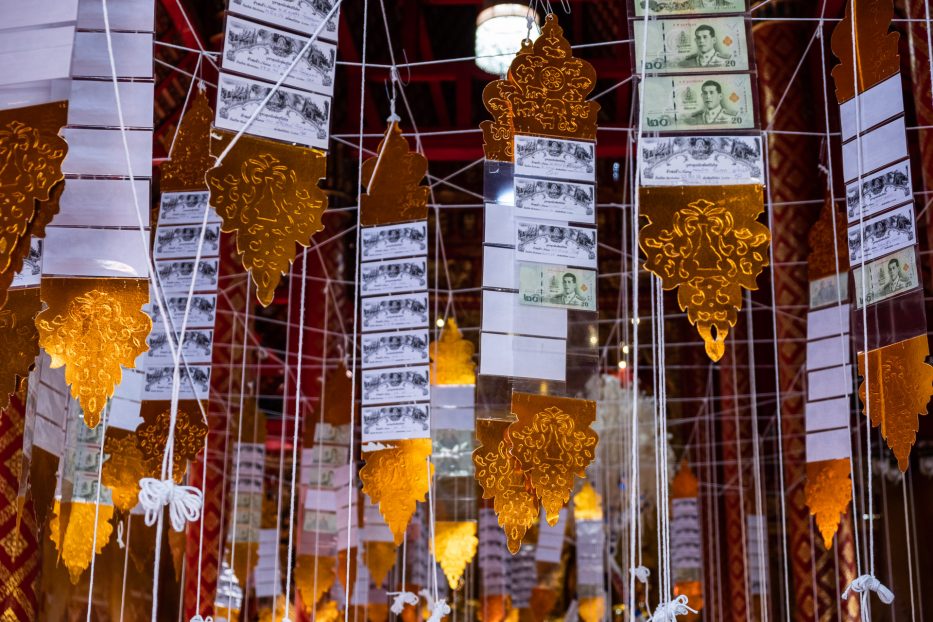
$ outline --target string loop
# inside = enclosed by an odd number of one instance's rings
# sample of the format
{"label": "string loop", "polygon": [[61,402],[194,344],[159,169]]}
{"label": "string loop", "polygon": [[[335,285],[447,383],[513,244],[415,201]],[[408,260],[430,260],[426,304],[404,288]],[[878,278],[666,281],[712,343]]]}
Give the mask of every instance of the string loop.
{"label": "string loop", "polygon": [[677,622],[677,616],[687,615],[690,613],[699,613],[688,605],[688,598],[685,594],[681,594],[672,600],[667,602],[660,603],[655,611],[654,615],[650,618],[649,622]]}
{"label": "string loop", "polygon": [[168,506],[172,527],[176,532],[180,532],[184,529],[186,522],[196,521],[200,517],[203,500],[203,493],[196,487],[176,485],[171,479],[163,480],[152,478],[142,478],[140,484],[139,501],[145,511],[145,522],[148,527],[154,525],[158,519],[164,506]]}
{"label": "string loop", "polygon": [[390,592],[386,595],[394,597],[390,610],[394,615],[401,615],[405,605],[417,606],[419,602],[419,597],[414,593],[406,591],[402,591],[400,592]]}
{"label": "string loop", "polygon": [[852,581],[846,588],[841,597],[843,601],[847,600],[851,594],[858,594],[860,598],[860,613],[863,621],[870,621],[869,606],[870,602],[870,592],[875,592],[883,604],[891,604],[894,599],[894,593],[871,574],[863,574]]}

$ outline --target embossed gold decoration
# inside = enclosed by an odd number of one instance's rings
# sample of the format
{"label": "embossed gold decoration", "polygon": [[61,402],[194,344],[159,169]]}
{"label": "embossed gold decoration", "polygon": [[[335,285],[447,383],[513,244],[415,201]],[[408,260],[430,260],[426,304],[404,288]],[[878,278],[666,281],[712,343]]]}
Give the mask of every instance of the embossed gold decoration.
{"label": "embossed gold decoration", "polygon": [[596,73],[591,64],[575,57],[554,14],[548,14],[539,38],[532,42],[525,40],[511,65],[506,79],[490,82],[483,90],[483,102],[494,118],[480,123],[484,138],[485,159],[512,162],[514,157],[514,134],[529,134],[577,140],[595,140],[597,117],[600,104],[585,99],[596,85]]}
{"label": "embossed gold decoration", "polygon": [[429,187],[419,185],[427,173],[427,160],[422,154],[411,151],[397,122],[392,122],[387,129],[375,155],[363,162],[362,181],[368,192],[360,197],[360,224],[366,226],[426,219]]}
{"label": "embossed gold decoration", "polygon": [[477,537],[477,525],[475,521],[436,521],[435,526],[435,533],[432,548],[435,558],[440,565],[452,590],[458,589],[466,567],[475,557],[479,541]]}
{"label": "embossed gold decoration", "polygon": [[6,306],[0,310],[0,341],[3,345],[3,355],[0,359],[0,410],[6,409],[9,404],[10,395],[15,392],[18,384],[17,379],[26,379],[39,352],[38,335],[34,319],[41,308],[38,288],[27,288],[10,291]]}
{"label": "embossed gold decoration", "polygon": [[599,622],[604,619],[605,611],[605,597],[601,596],[592,596],[580,598],[578,606],[578,612],[579,618],[585,622]]}
{"label": "embossed gold decoration", "polygon": [[[424,501],[429,488],[427,459],[432,453],[432,439],[410,439],[391,442],[388,448],[363,453],[362,457],[365,462],[359,473],[363,491],[373,504],[378,504],[380,512],[393,535],[396,546],[401,545],[407,525],[415,511],[417,501]],[[433,479],[434,468],[432,463],[430,467],[430,475]]]}
{"label": "embossed gold decoration", "polygon": [[596,405],[595,401],[512,392],[511,410],[518,420],[509,426],[508,436],[512,444],[511,452],[527,474],[544,509],[547,522],[552,526],[558,522],[560,509],[569,501],[576,477],[585,477],[585,470],[594,459],[598,436],[590,427],[596,416]]}
{"label": "embossed gold decoration", "polygon": [[807,478],[805,488],[805,497],[810,514],[814,515],[817,526],[823,538],[824,544],[828,550],[832,547],[834,536],[839,526],[840,521],[852,499],[851,478],[850,480],[851,466],[849,459],[840,459],[811,462],[806,464]]}
{"label": "embossed gold decoration", "polygon": [[104,452],[110,456],[102,465],[101,483],[111,490],[114,507],[123,512],[127,512],[137,505],[140,488],[139,481],[142,477],[153,476],[154,472],[147,467],[137,444],[136,433],[122,431],[111,427],[106,435]]}
{"label": "embossed gold decoration", "polygon": [[327,600],[319,605],[316,609],[315,614],[315,618],[317,622],[336,622],[341,614],[337,603],[333,600]]}
{"label": "embossed gold decoration", "polygon": [[[927,405],[933,393],[933,368],[924,360],[930,355],[926,333],[915,337],[879,348],[868,352],[868,381],[870,385],[869,402],[867,408],[873,428],[880,426],[882,435],[896,456],[900,470],[905,473],[909,465],[909,455],[919,427],[919,415],[927,415]],[[862,381],[859,387],[859,394],[864,410],[866,397],[865,368],[865,357],[863,352],[858,352],[858,368]]]}
{"label": "embossed gold decoration", "polygon": [[[893,0],[850,0],[845,6],[844,18],[834,28],[831,38],[831,50],[841,62],[832,69],[838,103],[842,103],[855,97],[856,91],[853,80],[857,77],[858,84],[857,91],[861,93],[898,72],[900,67],[898,48],[899,33],[889,31],[894,15]],[[853,29],[856,41],[853,46]]]}
{"label": "embossed gold decoration", "polygon": [[61,127],[67,123],[67,102],[56,102],[46,104],[0,111],[0,273],[5,273],[10,267],[13,253],[36,214],[37,202],[47,201],[53,187],[63,179],[61,165],[67,151],[67,143],[57,135]]}
{"label": "embossed gold decoration", "polygon": [[215,165],[215,159],[210,152],[210,132],[214,114],[210,107],[205,89],[197,88],[191,107],[180,121],[171,154],[171,158],[162,164],[160,185],[162,192],[170,192],[206,189],[205,173]]}
{"label": "embossed gold decoration", "polygon": [[528,529],[537,523],[539,512],[539,505],[530,481],[510,452],[511,445],[507,437],[510,421],[479,419],[476,423],[476,434],[479,444],[472,454],[476,478],[483,490],[483,499],[494,499],[493,507],[499,522],[505,533],[509,550],[513,555],[518,552]]}
{"label": "embossed gold decoration", "polygon": [[685,498],[694,498],[698,496],[699,492],[699,483],[690,466],[685,455],[681,461],[677,472],[671,483],[670,495],[672,499]]}
{"label": "embossed gold decoration", "polygon": [[[841,211],[833,208],[831,202],[827,201],[824,205],[816,222],[811,229],[808,238],[810,252],[808,256],[808,280],[813,281],[839,273],[845,274],[848,270],[849,264],[848,246],[846,237],[847,225],[845,217]],[[835,217],[835,232],[833,221],[833,213]]]}
{"label": "embossed gold decoration", "polygon": [[598,521],[603,519],[602,497],[596,491],[590,483],[586,482],[582,488],[574,496],[574,519],[577,521]]}
{"label": "embossed gold decoration", "polygon": [[431,383],[435,385],[472,385],[476,383],[475,364],[473,357],[475,350],[473,343],[463,338],[462,334],[454,318],[447,318],[438,340],[431,343],[430,348],[431,367],[430,371]]}
{"label": "embossed gold decoration", "polygon": [[245,542],[241,541],[233,544],[232,551],[232,570],[238,581],[241,586],[246,585],[249,577],[258,561],[259,542]]}
{"label": "embossed gold decoration", "polygon": [[391,542],[368,541],[364,543],[364,561],[369,572],[374,585],[378,587],[382,587],[387,577],[389,572],[396,562],[396,546]]}
{"label": "embossed gold decoration", "polygon": [[[53,516],[49,524],[50,537],[67,569],[72,584],[77,584],[82,574],[90,564],[93,553],[94,537],[96,530],[96,554],[100,554],[110,539],[113,529],[110,522],[114,512],[113,506],[102,504],[98,505],[94,503],[80,502],[61,502],[56,499],[53,510]],[[61,524],[64,519],[68,524]]]}
{"label": "embossed gold decoration", "polygon": [[[337,552],[337,577],[344,589],[348,591],[348,595],[352,598],[354,587],[356,584],[358,557],[357,552],[357,547],[352,547],[348,550],[344,549]],[[347,568],[348,558],[350,562],[349,571],[349,591],[347,584],[348,572]]]}
{"label": "embossed gold decoration", "polygon": [[705,342],[707,356],[715,362],[721,358],[725,350],[724,341],[730,329],[737,322],[737,311],[742,307],[742,289],[757,290],[756,278],[768,263],[768,247],[771,237],[768,228],[755,220],[763,211],[762,186],[740,185],[736,186],[641,188],[640,193],[641,213],[649,222],[640,231],[639,244],[646,256],[645,268],[659,277],[665,290],[677,288],[679,305]]}
{"label": "embossed gold decoration", "polygon": [[[147,467],[154,477],[161,477],[162,465],[169,433],[170,415],[170,404],[163,401],[148,401],[143,403],[140,415],[144,421],[138,426],[135,436],[138,448]],[[174,434],[172,476],[175,481],[179,483],[183,480],[189,461],[193,461],[203,448],[208,429],[199,410],[195,408],[178,409]]]}
{"label": "embossed gold decoration", "polygon": [[144,279],[98,278],[44,278],[41,287],[41,299],[48,305],[36,318],[40,344],[50,356],[52,369],[66,365],[65,378],[71,389],[71,395],[80,403],[86,424],[93,428],[99,423],[102,410],[122,377],[121,367],[134,368],[137,357],[148,349],[146,341],[153,322],[141,309],[149,300],[149,282]]}
{"label": "embossed gold decoration", "polygon": [[[256,286],[258,299],[264,307],[272,303],[275,289],[297,255],[296,243],[308,248],[313,234],[323,229],[322,215],[327,205],[327,197],[317,184],[325,176],[326,155],[321,151],[289,145],[244,134],[221,164],[207,172],[206,179],[210,192],[210,202],[222,220],[221,231],[236,234],[237,251]],[[212,142],[212,152],[220,154],[234,135],[220,132]]]}
{"label": "embossed gold decoration", "polygon": [[296,557],[296,563],[294,573],[296,588],[301,594],[302,600],[309,608],[314,606],[322,596],[330,590],[336,578],[336,557],[318,556],[301,554]]}

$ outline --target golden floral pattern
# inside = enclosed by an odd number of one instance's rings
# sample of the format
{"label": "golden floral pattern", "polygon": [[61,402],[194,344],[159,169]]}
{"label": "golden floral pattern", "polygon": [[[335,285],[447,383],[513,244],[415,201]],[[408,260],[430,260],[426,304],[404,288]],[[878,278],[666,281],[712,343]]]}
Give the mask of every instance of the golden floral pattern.
{"label": "golden floral pattern", "polygon": [[[138,449],[147,468],[156,477],[161,478],[162,464],[169,434],[170,414],[170,404],[163,402],[151,402],[145,402],[141,412],[142,421],[135,434]],[[208,432],[207,424],[203,421],[200,411],[195,408],[179,408],[176,419],[173,454],[172,477],[176,482],[181,483],[187,469],[187,463],[194,460],[205,446],[204,442]]]}
{"label": "golden floral pattern", "polygon": [[[808,280],[813,281],[839,273],[845,274],[848,270],[849,264],[848,242],[846,238],[847,224],[844,216],[840,210],[834,209],[831,202],[827,201],[824,205],[817,221],[811,229],[808,238],[810,251],[807,262],[808,270]],[[833,216],[835,216],[835,233],[834,229]]]}
{"label": "golden floral pattern", "polygon": [[437,521],[435,525],[435,533],[432,545],[432,550],[445,575],[452,590],[459,588],[466,567],[474,558],[478,549],[477,526],[476,521]]}
{"label": "golden floral pattern", "polygon": [[[110,505],[75,501],[62,503],[56,500],[53,509],[53,516],[49,524],[50,537],[67,569],[72,584],[77,584],[81,576],[91,563],[92,554],[100,554],[110,539],[113,529],[111,522],[115,508]],[[92,550],[96,533],[96,548]]]}
{"label": "golden floral pattern", "polygon": [[313,555],[299,554],[296,558],[294,573],[296,588],[301,594],[302,600],[308,607],[312,607],[326,593],[331,589],[336,578],[336,558],[324,556],[317,557]]}
{"label": "golden floral pattern", "polygon": [[463,338],[462,334],[454,318],[448,318],[444,324],[439,339],[431,343],[430,350],[431,367],[430,371],[431,383],[435,385],[472,385],[476,383],[475,364],[473,357],[475,350],[473,343]]}
{"label": "golden floral pattern", "polygon": [[364,161],[362,171],[362,181],[368,192],[360,196],[360,223],[365,226],[426,219],[429,187],[419,185],[427,172],[427,159],[419,153],[411,152],[408,143],[403,136],[397,122],[392,122],[386,131],[384,139],[380,142],[376,155]]}
{"label": "golden floral pattern", "polygon": [[[900,68],[898,45],[899,33],[889,31],[894,15],[893,0],[852,0],[845,4],[845,15],[834,29],[831,38],[831,49],[840,62],[831,70],[836,87],[837,102],[842,103],[855,97],[856,91],[854,80],[857,76],[858,85],[857,92],[861,93],[898,72]],[[854,26],[855,45],[852,40]]]}
{"label": "golden floral pattern", "polygon": [[514,154],[514,137],[516,133],[582,140],[595,140],[597,117],[600,104],[585,99],[596,85],[596,73],[591,64],[575,57],[554,14],[548,14],[539,37],[533,42],[525,40],[511,65],[506,79],[490,82],[483,90],[483,102],[494,118],[480,123],[484,138],[485,159],[512,162]]}
{"label": "golden floral pattern", "polygon": [[161,192],[170,192],[207,189],[205,175],[216,163],[210,152],[210,131],[214,115],[210,107],[204,88],[198,88],[191,106],[180,121],[170,159],[162,164],[160,184]]}
{"label": "golden floral pattern", "polygon": [[512,412],[518,419],[508,427],[508,437],[512,443],[512,453],[527,474],[545,511],[545,517],[549,525],[554,526],[559,518],[559,512],[569,500],[576,477],[585,477],[585,470],[594,459],[599,436],[589,427],[596,417],[596,405],[595,401],[512,392]]}
{"label": "golden floral pattern", "polygon": [[426,460],[432,454],[432,444],[430,439],[410,439],[392,442],[390,447],[369,452],[364,452],[362,456],[365,463],[359,472],[363,491],[369,498],[371,503],[379,505],[379,510],[393,535],[396,546],[401,545],[408,524],[416,508],[416,502],[425,500],[429,487],[428,476],[433,477],[435,467]]}
{"label": "golden floral pattern", "polygon": [[41,298],[48,306],[35,317],[40,346],[51,356],[51,368],[66,367],[65,378],[71,389],[71,395],[80,403],[86,424],[93,428],[99,423],[102,411],[122,377],[121,367],[134,368],[137,357],[148,349],[146,341],[153,322],[141,309],[149,300],[149,280],[109,278],[97,279],[44,278],[41,287]]}
{"label": "golden floral pattern", "polygon": [[841,518],[846,512],[852,498],[850,472],[851,466],[848,458],[811,462],[806,464],[807,478],[805,488],[806,503],[809,508],[810,514],[814,515],[816,524],[821,534],[826,548],[830,549]]}
{"label": "golden floral pattern", "polygon": [[109,457],[102,466],[101,483],[112,491],[113,505],[122,512],[127,512],[137,505],[140,490],[139,481],[143,477],[156,476],[153,471],[147,468],[137,444],[136,433],[122,431],[111,427],[106,435],[104,451]]}
{"label": "golden floral pattern", "polygon": [[[326,158],[324,152],[289,145],[244,134],[220,165],[207,172],[206,179],[210,193],[210,202],[222,220],[221,231],[236,234],[237,251],[256,286],[258,299],[265,307],[272,303],[275,289],[297,255],[296,245],[309,247],[312,235],[323,229],[322,215],[327,205],[327,197],[318,186],[319,180],[325,176]],[[232,134],[224,133],[211,146],[219,154],[232,138]]]}
{"label": "golden floral pattern", "polygon": [[[933,393],[933,368],[925,360],[930,354],[926,333],[915,337],[879,348],[868,352],[868,365],[869,401],[867,409],[873,427],[880,427],[882,436],[896,456],[900,471],[906,472],[912,447],[919,427],[919,415],[927,415],[927,405]],[[862,381],[859,387],[859,397],[865,410],[866,390],[865,354],[861,351],[858,355],[858,369]]]}
{"label": "golden floral pattern", "polygon": [[38,333],[36,329],[34,318],[41,308],[41,303],[38,288],[27,288],[10,291],[6,306],[0,310],[0,341],[3,345],[3,355],[0,359],[0,410],[5,410],[9,403],[10,395],[16,391],[18,379],[26,379],[39,353]]}
{"label": "golden floral pattern", "polygon": [[640,230],[639,244],[646,256],[645,268],[659,277],[665,290],[677,288],[679,305],[705,342],[706,352],[711,360],[718,361],[725,352],[724,340],[737,320],[737,311],[742,307],[742,289],[757,290],[756,278],[768,263],[770,231],[755,219],[763,212],[762,186],[742,186],[641,188],[640,193],[641,213],[649,222]]}

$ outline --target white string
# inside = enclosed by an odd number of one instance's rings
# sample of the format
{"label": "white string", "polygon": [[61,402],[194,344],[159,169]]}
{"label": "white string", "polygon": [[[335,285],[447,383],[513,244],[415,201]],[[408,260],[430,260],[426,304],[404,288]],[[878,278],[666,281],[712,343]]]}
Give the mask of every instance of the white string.
{"label": "white string", "polygon": [[[91,613],[93,605],[93,595],[95,568],[95,562],[97,554],[98,527],[100,519],[100,507],[102,468],[104,461],[104,449],[107,427],[109,416],[109,406],[104,410],[101,422],[101,427],[100,447],[98,457],[98,466],[97,471],[95,508],[91,554],[90,571],[88,589],[88,601],[86,622],[91,622]],[[70,425],[84,425],[82,420],[72,420]]]}
{"label": "white string", "polygon": [[[120,611],[119,622],[123,622],[124,618],[124,613],[126,598],[126,588],[128,569],[129,553],[131,542],[131,531],[132,521],[131,516],[126,516],[126,536],[124,550],[124,556],[122,577],[121,586]],[[120,524],[122,527],[123,523],[121,520]]]}

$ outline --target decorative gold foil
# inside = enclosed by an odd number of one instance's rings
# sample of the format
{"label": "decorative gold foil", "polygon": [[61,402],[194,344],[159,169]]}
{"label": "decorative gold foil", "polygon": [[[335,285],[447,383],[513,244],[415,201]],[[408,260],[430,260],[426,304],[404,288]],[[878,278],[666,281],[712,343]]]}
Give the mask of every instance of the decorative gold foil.
{"label": "decorative gold foil", "polygon": [[259,542],[241,542],[233,543],[232,569],[238,581],[240,586],[245,586],[249,577],[258,561]]}
{"label": "decorative gold foil", "polygon": [[146,341],[153,322],[141,309],[149,300],[149,283],[147,279],[100,278],[43,278],[40,297],[47,306],[36,318],[40,344],[50,356],[52,369],[66,365],[65,378],[71,389],[71,394],[81,405],[87,426],[94,427],[99,423],[102,410],[122,377],[121,367],[134,368],[137,357],[148,349]]}
{"label": "decorative gold foil", "polygon": [[[391,442],[389,448],[363,453],[362,457],[365,462],[359,473],[363,491],[373,504],[378,504],[380,512],[393,535],[396,547],[401,545],[407,525],[415,511],[417,501],[424,501],[429,488],[427,459],[432,453],[432,439],[411,439]],[[433,479],[434,467],[430,464],[430,475]]]}
{"label": "decorative gold foil", "polygon": [[569,501],[576,477],[585,477],[585,470],[594,459],[598,436],[590,427],[596,416],[596,401],[512,392],[511,410],[518,420],[509,426],[508,436],[512,444],[511,452],[528,475],[545,511],[545,519],[551,527],[557,523],[560,509]]}
{"label": "decorative gold foil", "polygon": [[[852,0],[846,4],[844,17],[834,29],[831,38],[831,49],[840,62],[831,70],[836,87],[837,100],[840,104],[855,97],[854,77],[858,80],[857,90],[860,94],[898,72],[900,67],[898,48],[899,33],[889,31],[894,15],[893,0]],[[855,45],[852,40],[854,21]]]}
{"label": "decorative gold foil", "polygon": [[538,585],[532,588],[529,604],[534,622],[545,622],[557,603],[558,595],[557,591],[550,587]]}
{"label": "decorative gold foil", "polygon": [[[808,238],[810,252],[808,256],[808,280],[813,281],[839,273],[845,274],[848,270],[849,264],[848,246],[846,237],[847,225],[845,217],[841,211],[833,208],[831,202],[827,201],[824,205],[816,222],[811,229]],[[833,215],[835,215],[835,230],[834,232]]]}
{"label": "decorative gold foil", "polygon": [[685,455],[682,459],[677,472],[671,483],[671,493],[670,495],[672,499],[685,498],[694,498],[698,496],[699,492],[699,483],[690,466]]}
{"label": "decorative gold foil", "polygon": [[605,597],[601,596],[581,597],[578,606],[578,612],[579,618],[585,622],[599,622],[604,619],[605,611]]}
{"label": "decorative gold foil", "polygon": [[851,466],[848,458],[811,462],[806,464],[807,476],[805,488],[805,497],[810,514],[814,515],[817,526],[823,538],[824,544],[828,550],[832,547],[834,535],[838,529],[840,521],[852,499],[851,478]]}
{"label": "decorative gold foil", "polygon": [[336,601],[332,600],[327,600],[317,607],[315,614],[315,618],[317,622],[337,622],[340,612]]}
{"label": "decorative gold foil", "polygon": [[661,278],[664,290],[677,288],[679,305],[705,342],[707,355],[715,362],[721,358],[725,350],[724,341],[730,329],[737,322],[737,311],[742,307],[742,289],[757,290],[756,278],[768,263],[768,247],[771,238],[770,231],[755,219],[763,212],[762,186],[740,185],[732,186],[640,188],[641,213],[649,222],[640,230],[639,244],[646,256],[645,268]]}
{"label": "decorative gold foil", "polygon": [[511,445],[507,437],[510,421],[479,419],[476,423],[476,435],[479,444],[472,454],[477,480],[483,490],[483,499],[494,499],[493,505],[500,525],[505,533],[509,550],[513,555],[518,552],[528,529],[537,523],[539,512],[539,505],[530,481],[510,452]]}
{"label": "decorative gold foil", "polygon": [[[99,504],[99,513],[97,504],[84,502],[67,502],[63,504],[56,499],[53,510],[53,516],[49,525],[50,537],[67,569],[72,584],[77,584],[82,574],[90,564],[93,553],[94,535],[96,530],[96,554],[100,554],[110,539],[113,529],[110,522],[114,512],[114,506]],[[67,517],[67,524],[63,526],[63,512]]]}
{"label": "decorative gold foil", "polygon": [[574,517],[575,521],[600,521],[603,517],[602,498],[596,491],[590,483],[586,482],[582,488],[574,496]]}
{"label": "decorative gold foil", "polygon": [[180,121],[171,154],[171,158],[162,164],[160,186],[162,192],[171,192],[208,189],[204,174],[215,165],[215,159],[210,152],[211,143],[210,138],[211,125],[214,115],[210,107],[204,88],[198,88],[191,106]]}
{"label": "decorative gold foil", "polygon": [[10,395],[16,391],[18,379],[26,379],[39,352],[38,333],[35,326],[34,318],[41,308],[41,303],[38,288],[26,288],[10,291],[6,306],[0,310],[0,341],[3,345],[3,354],[0,358],[0,410],[5,410],[9,404]]}
{"label": "decorative gold foil", "polygon": [[[155,477],[161,477],[162,465],[169,433],[170,416],[170,404],[163,401],[152,402],[144,402],[140,415],[144,421],[138,427],[135,435],[138,449],[149,471]],[[176,482],[181,483],[187,469],[187,463],[194,460],[200,451],[204,449],[204,443],[208,430],[199,410],[188,408],[179,408],[175,424],[172,476]]]}
{"label": "decorative gold foil", "polygon": [[294,573],[296,588],[301,594],[301,598],[307,607],[312,608],[324,594],[330,590],[336,578],[336,557],[318,556],[302,554],[296,556],[296,563]]}
{"label": "decorative gold foil", "polygon": [[[275,289],[297,255],[296,243],[308,248],[313,234],[323,229],[322,215],[327,205],[327,197],[317,184],[325,176],[326,158],[325,152],[289,145],[244,134],[221,164],[207,172],[206,179],[210,192],[210,203],[217,211],[222,220],[221,231],[236,234],[237,251],[256,286],[258,299],[264,307],[272,303]],[[220,154],[233,137],[231,133],[215,133],[211,149]]]}
{"label": "decorative gold foil", "polygon": [[466,566],[472,561],[476,554],[479,541],[477,537],[477,525],[475,521],[436,521],[435,526],[435,533],[432,545],[432,550],[445,575],[452,590],[456,590],[460,585]]}
{"label": "decorative gold foil", "polygon": [[368,192],[360,197],[360,224],[365,226],[426,219],[429,187],[419,185],[427,172],[427,159],[419,153],[410,151],[408,143],[403,136],[397,122],[391,122],[377,150],[377,154],[363,162],[362,181]]}
{"label": "decorative gold foil", "polygon": [[348,558],[350,562],[349,573],[349,589],[348,594],[352,599],[354,588],[356,584],[358,557],[356,547],[351,547],[348,552],[348,549],[339,550],[337,556],[337,577],[344,589],[347,590],[347,581],[348,575],[347,566]]}
{"label": "decorative gold foil", "polygon": [[13,252],[34,216],[38,201],[47,201],[53,186],[63,179],[61,165],[67,152],[67,144],[57,133],[67,122],[67,102],[55,102],[46,104],[0,111],[0,273],[6,272],[10,265]]}
{"label": "decorative gold foil", "polygon": [[554,14],[548,14],[539,38],[532,42],[524,40],[516,57],[512,62],[506,79],[490,82],[483,90],[483,102],[494,118],[480,123],[484,138],[484,151],[486,159],[510,162],[514,160],[514,137],[516,133],[580,140],[595,140],[597,117],[600,104],[585,99],[596,85],[596,73],[591,64],[574,56],[569,43],[565,38]]}
{"label": "decorative gold foil", "polygon": [[376,587],[382,587],[387,577],[389,572],[396,562],[396,546],[391,542],[368,541],[364,543],[364,561],[369,572],[373,583]]}
{"label": "decorative gold foil", "polygon": [[[919,415],[927,415],[927,405],[933,393],[933,368],[924,360],[930,355],[926,333],[915,337],[879,348],[868,352],[869,367],[868,376],[870,387],[868,410],[872,426],[881,428],[881,433],[897,458],[899,468],[903,473],[908,469],[910,452],[919,428]],[[858,368],[862,381],[859,387],[859,396],[864,407],[866,397],[864,352],[859,352],[858,357]]]}
{"label": "decorative gold foil", "polygon": [[142,454],[137,445],[136,433],[109,428],[105,440],[104,452],[110,456],[102,465],[101,483],[112,491],[113,505],[122,512],[128,512],[138,504],[139,480],[144,477],[153,476],[154,472],[146,466]]}
{"label": "decorative gold foil", "polygon": [[435,385],[472,385],[476,383],[475,364],[473,357],[475,350],[473,343],[463,338],[462,334],[454,318],[448,318],[443,326],[439,339],[431,343],[430,348],[431,370],[430,368],[431,383]]}

